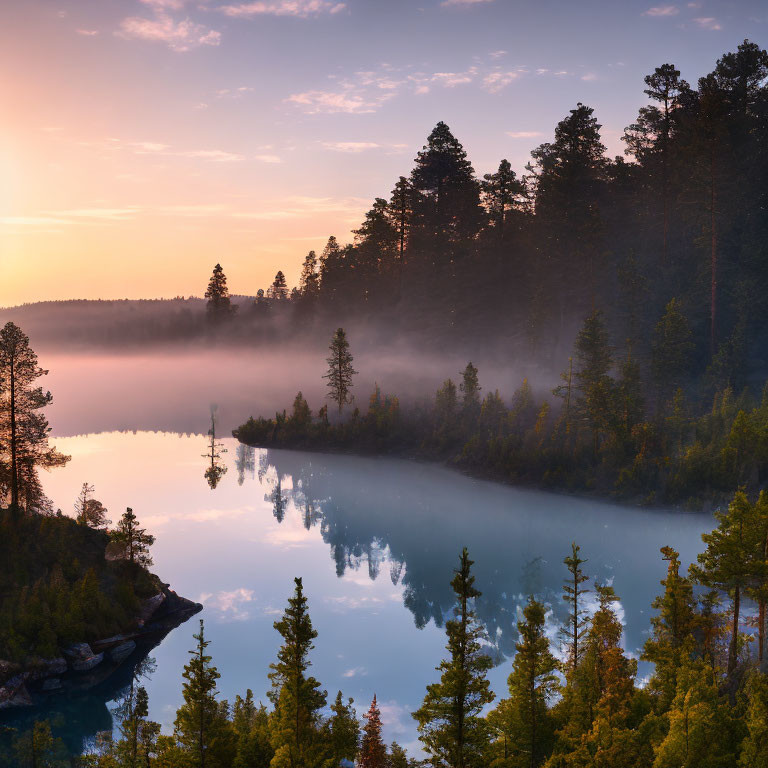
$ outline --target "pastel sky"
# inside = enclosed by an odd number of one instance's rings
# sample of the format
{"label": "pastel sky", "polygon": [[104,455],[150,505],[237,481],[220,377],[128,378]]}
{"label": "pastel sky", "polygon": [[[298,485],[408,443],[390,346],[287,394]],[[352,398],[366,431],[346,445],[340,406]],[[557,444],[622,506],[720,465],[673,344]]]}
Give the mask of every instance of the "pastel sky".
{"label": "pastel sky", "polygon": [[201,296],[213,263],[222,262],[233,292],[250,294],[267,285],[280,267],[293,285],[306,250],[321,249],[329,233],[346,242],[375,196],[388,196],[398,176],[410,172],[414,157],[437,120],[445,120],[463,143],[478,173],[493,171],[503,156],[521,171],[532,148],[552,137],[554,126],[578,100],[594,107],[611,154],[623,152],[619,136],[644,102],[642,77],[664,61],[675,63],[691,83],[712,68],[717,57],[747,38],[768,46],[768,5],[762,0],[705,0],[656,5],[630,0],[25,0],[0,4],[0,306],[46,299]]}

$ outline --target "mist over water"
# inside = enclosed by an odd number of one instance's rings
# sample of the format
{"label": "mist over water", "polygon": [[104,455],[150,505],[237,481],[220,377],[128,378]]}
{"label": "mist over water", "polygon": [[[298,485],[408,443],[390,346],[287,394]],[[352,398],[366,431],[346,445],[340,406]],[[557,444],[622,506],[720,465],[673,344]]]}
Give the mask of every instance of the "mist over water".
{"label": "mist over water", "polygon": [[[40,364],[51,372],[41,383],[55,395],[48,414],[55,437],[115,430],[155,430],[205,434],[209,426],[209,407],[216,404],[218,430],[223,436],[251,416],[272,416],[277,410],[290,409],[296,393],[301,390],[315,413],[325,402],[326,347],[321,346],[311,349],[275,347],[184,349],[170,347],[143,354],[64,353],[46,347],[39,351]],[[356,371],[353,390],[357,404],[364,412],[376,382],[386,394],[398,395],[404,405],[431,396],[447,377],[457,381],[468,360],[464,356],[441,354],[438,350],[400,347],[372,348],[361,344],[351,337]],[[483,391],[499,389],[503,397],[509,398],[527,375],[534,386],[543,384],[541,395],[548,393],[552,377],[482,353],[472,361],[479,367]]]}

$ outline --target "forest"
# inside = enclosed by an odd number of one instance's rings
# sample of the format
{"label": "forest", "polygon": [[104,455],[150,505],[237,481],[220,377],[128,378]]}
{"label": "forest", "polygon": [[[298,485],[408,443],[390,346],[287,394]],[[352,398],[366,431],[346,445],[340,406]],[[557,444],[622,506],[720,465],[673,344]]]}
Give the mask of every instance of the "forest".
{"label": "forest", "polygon": [[654,383],[650,362],[653,331],[672,303],[690,328],[690,349],[680,378],[695,391],[756,386],[766,377],[768,341],[764,324],[768,221],[765,178],[768,174],[768,52],[747,40],[718,59],[712,72],[690,85],[673,64],[663,64],[645,77],[645,103],[624,130],[625,157],[607,158],[598,117],[590,106],[579,103],[555,126],[553,139],[535,148],[525,169],[516,172],[504,158],[491,173],[477,174],[460,142],[445,123],[437,123],[408,173],[399,177],[373,203],[348,245],[331,236],[322,252],[310,251],[303,260],[298,284],[290,289],[282,269],[269,287],[237,286],[231,298],[223,267],[217,265],[207,290],[209,312],[200,299],[182,298],[162,302],[62,302],[5,309],[34,336],[69,343],[148,344],[189,339],[244,343],[304,342],[326,337],[341,324],[378,346],[402,339],[418,350],[446,342],[455,351],[486,349],[501,357],[530,362],[530,374],[561,371],[576,334],[591,310],[602,311],[615,362],[634,361],[647,388]]}

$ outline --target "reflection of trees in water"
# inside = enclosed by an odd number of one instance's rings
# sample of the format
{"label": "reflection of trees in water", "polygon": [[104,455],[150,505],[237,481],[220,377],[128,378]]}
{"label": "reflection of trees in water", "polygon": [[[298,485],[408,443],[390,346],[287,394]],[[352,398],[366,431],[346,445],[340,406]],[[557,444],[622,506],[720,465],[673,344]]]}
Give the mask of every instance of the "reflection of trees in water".
{"label": "reflection of trees in water", "polygon": [[223,447],[223,443],[216,440],[216,427],[215,418],[216,406],[211,406],[211,426],[208,431],[209,443],[206,453],[201,456],[210,460],[208,465],[204,473],[205,478],[211,489],[215,489],[218,485],[222,477],[227,471],[227,466],[220,461],[222,454],[227,452],[227,449]]}
{"label": "reflection of trees in water", "polygon": [[[68,758],[73,759],[90,751],[99,741],[99,734],[113,731],[115,718],[120,716],[121,709],[141,678],[149,679],[155,670],[155,659],[148,654],[162,638],[158,638],[155,642],[135,652],[106,678],[90,687],[68,689],[64,692],[49,696],[41,705],[32,709],[4,713],[0,719],[0,765],[14,765],[3,761],[5,754],[12,754],[12,743],[31,731],[35,721],[49,720],[54,738],[62,738]],[[85,686],[89,679],[85,677],[80,685]]]}
{"label": "reflection of trees in water", "polygon": [[239,486],[243,485],[246,474],[252,479],[255,477],[255,448],[240,443],[237,447],[236,456],[236,461],[237,481]]}
{"label": "reflection of trees in water", "polygon": [[[365,567],[371,580],[378,578],[384,564],[388,564],[389,576],[393,585],[402,584],[404,605],[412,612],[416,627],[423,628],[432,620],[440,627],[453,610],[454,596],[449,583],[458,557],[450,536],[445,536],[435,518],[409,514],[403,509],[393,516],[381,505],[386,503],[372,495],[369,510],[356,506],[349,510],[333,496],[333,478],[320,467],[305,463],[302,455],[285,452],[261,451],[258,458],[260,479],[274,487],[265,496],[265,500],[272,503],[274,516],[280,523],[284,519],[288,502],[292,502],[307,529],[318,524],[323,541],[327,543],[339,578],[349,569],[358,570]],[[477,604],[477,610],[497,651],[505,655],[512,655],[517,637],[517,606],[523,604],[529,593],[556,603],[560,584],[546,585],[543,579],[543,558],[535,557],[523,563],[512,561],[501,573],[478,554],[476,558],[479,576],[477,582],[483,593]],[[290,489],[285,489],[281,479],[290,479]]]}

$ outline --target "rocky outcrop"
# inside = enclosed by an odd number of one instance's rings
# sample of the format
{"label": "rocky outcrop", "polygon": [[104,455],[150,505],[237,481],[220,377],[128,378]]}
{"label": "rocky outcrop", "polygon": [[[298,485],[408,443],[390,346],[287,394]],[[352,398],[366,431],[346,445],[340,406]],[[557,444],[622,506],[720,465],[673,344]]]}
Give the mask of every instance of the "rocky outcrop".
{"label": "rocky outcrop", "polygon": [[161,591],[141,603],[140,610],[131,627],[121,634],[88,643],[76,643],[65,649],[63,657],[48,659],[34,659],[23,666],[0,659],[0,710],[34,706],[42,697],[69,689],[83,690],[102,682],[124,663],[158,643],[164,635],[202,609],[201,605],[178,595],[165,584],[161,584]]}

